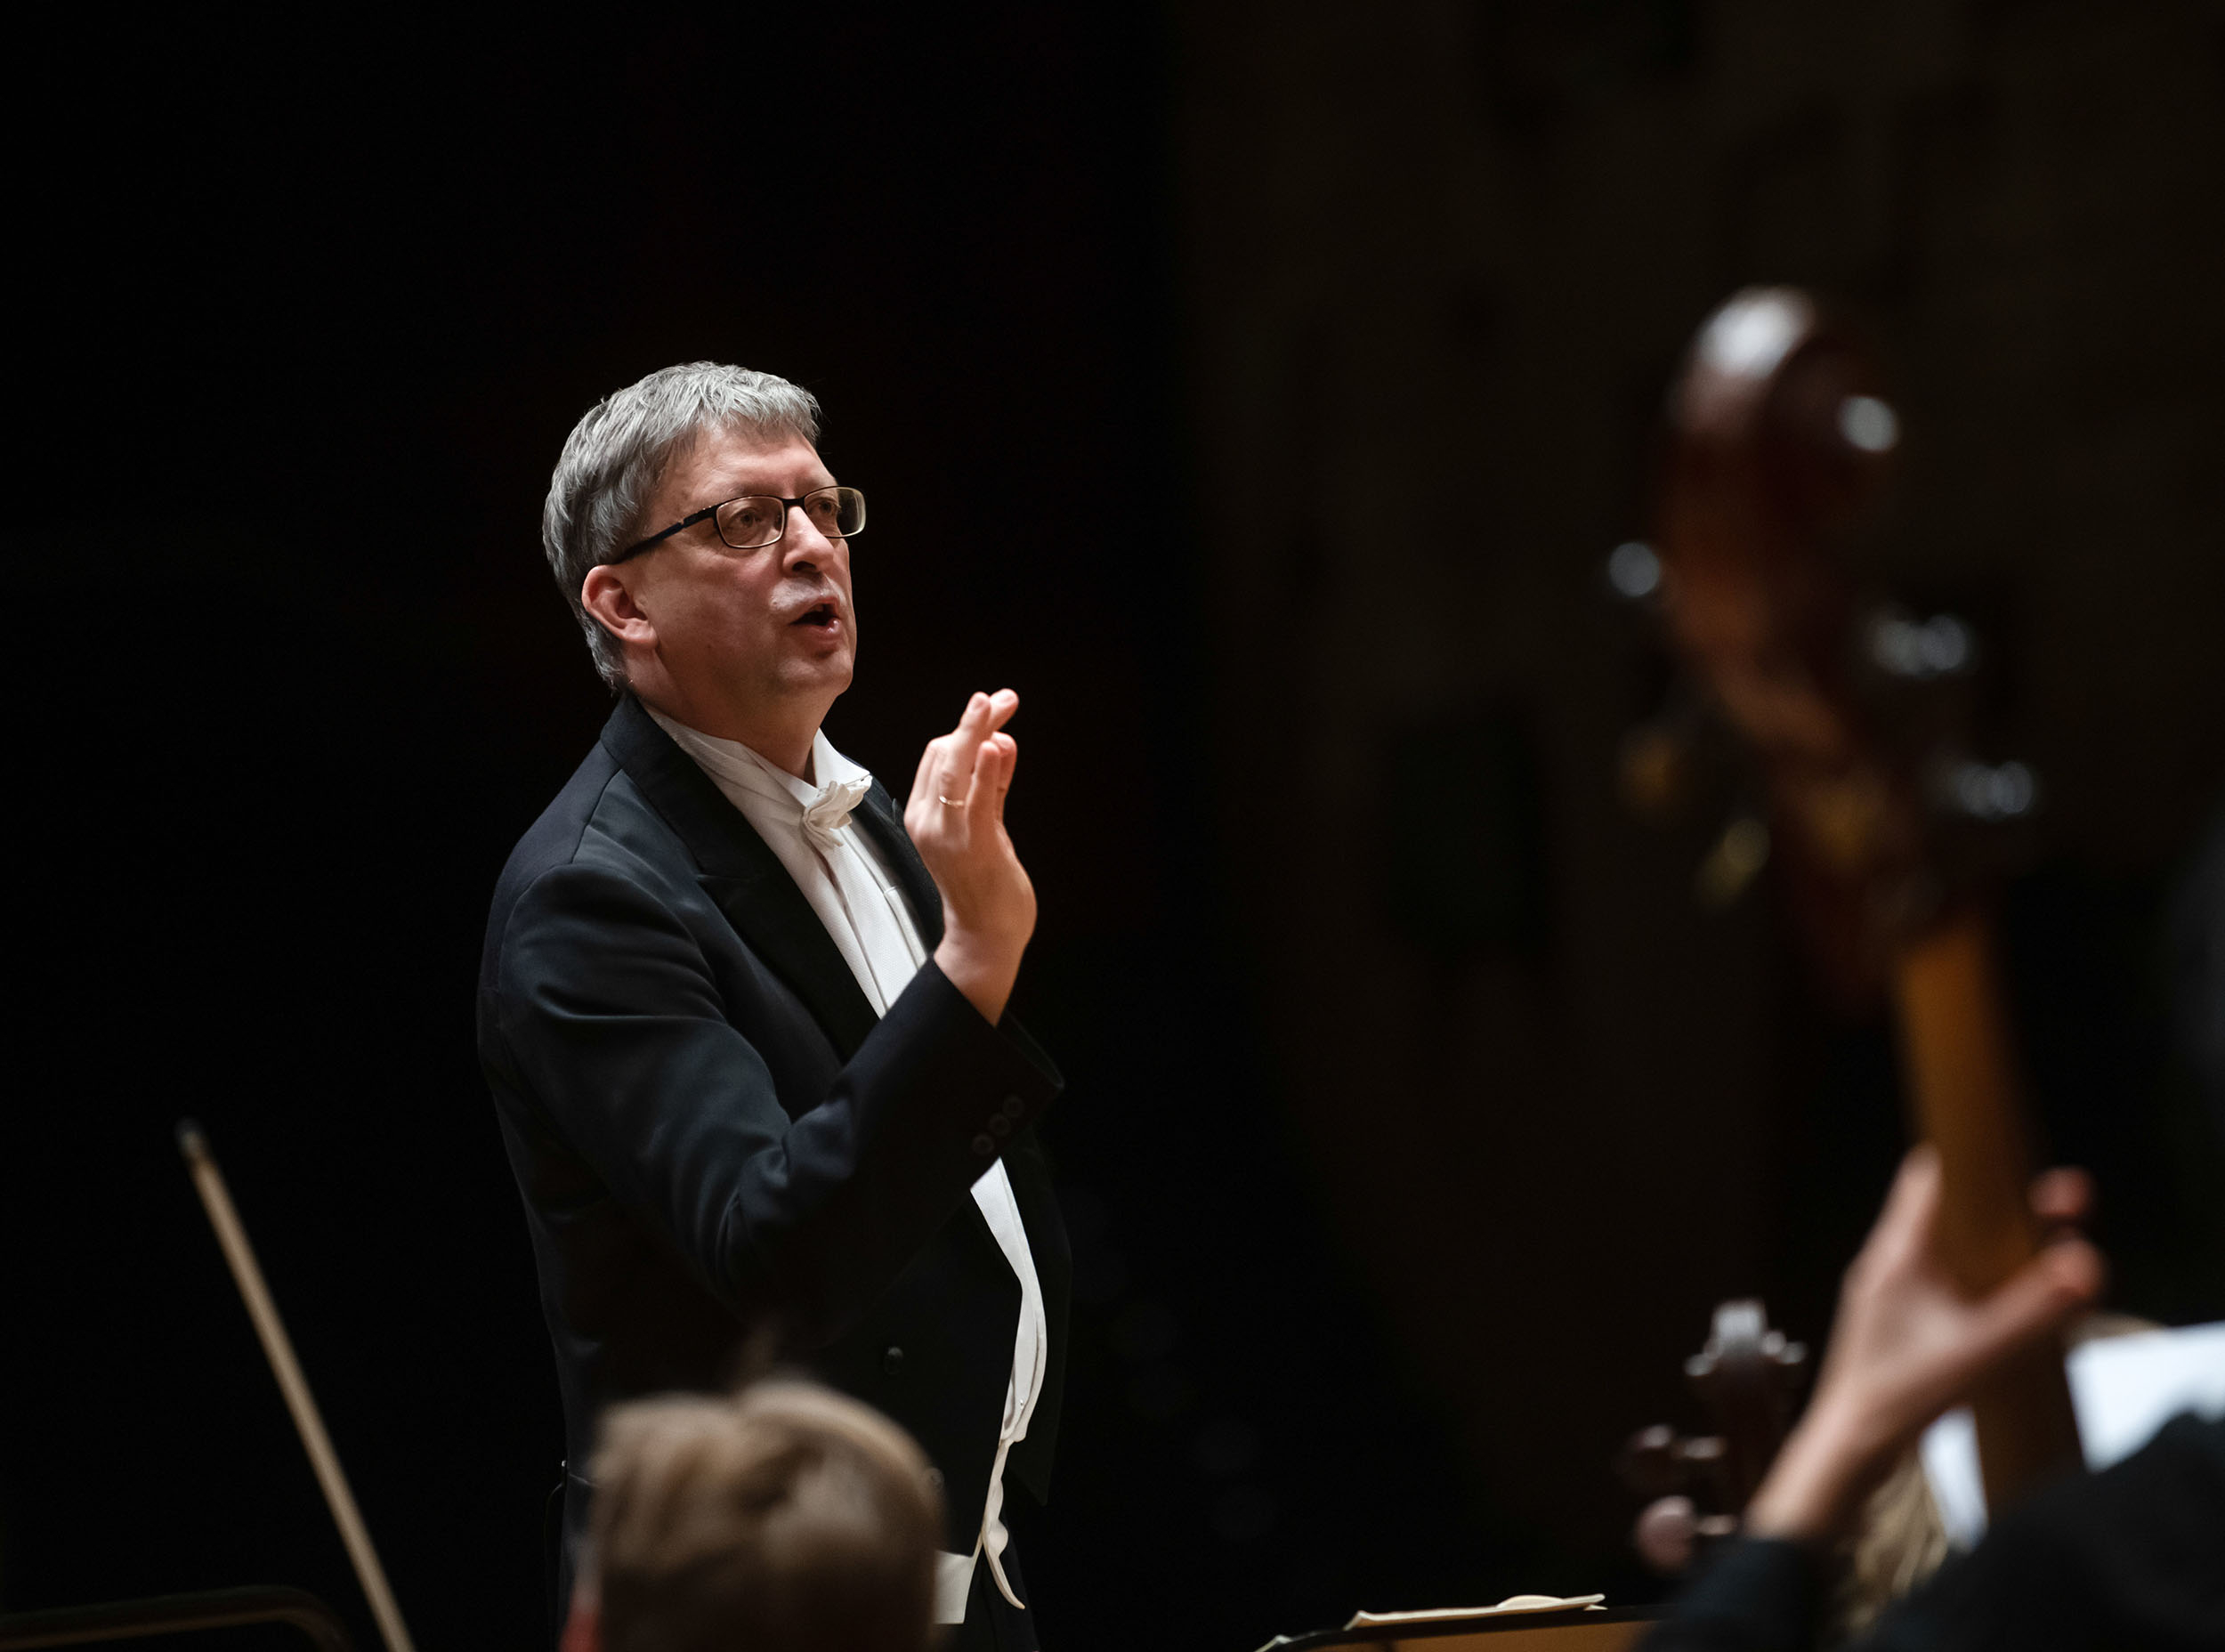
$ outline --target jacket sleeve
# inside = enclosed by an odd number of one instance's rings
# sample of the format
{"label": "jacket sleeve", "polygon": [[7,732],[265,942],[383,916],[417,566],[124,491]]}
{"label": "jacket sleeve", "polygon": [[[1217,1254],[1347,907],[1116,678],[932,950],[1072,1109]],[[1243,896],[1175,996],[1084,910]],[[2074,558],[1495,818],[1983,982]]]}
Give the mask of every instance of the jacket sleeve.
{"label": "jacket sleeve", "polygon": [[2100,1474],[2069,1476],[2037,1491],[2006,1514],[1970,1554],[1953,1559],[1924,1584],[1882,1616],[1870,1636],[1854,1644],[1864,1652],[1908,1652],[1943,1646],[1985,1652],[2040,1652],[2054,1648],[2213,1648],[2225,1646],[2225,1420],[2183,1415],[2165,1425],[2144,1448]]}
{"label": "jacket sleeve", "polygon": [[1706,1568],[1643,1642],[1640,1652],[1807,1652],[1815,1646],[1823,1604],[1822,1579],[1816,1560],[1804,1549],[1785,1541],[1738,1538],[1709,1559]]}
{"label": "jacket sleeve", "polygon": [[789,1337],[806,1348],[829,1340],[878,1296],[949,1217],[999,1151],[1059,1093],[1061,1079],[1024,1032],[990,1024],[929,960],[813,1105],[791,1122],[763,1057],[732,1022],[703,952],[686,925],[647,888],[611,868],[575,862],[546,871],[521,895],[506,926],[493,984],[497,1024],[519,1084],[552,1129],[634,1218],[668,1242],[714,1296],[744,1317],[775,1311]]}
{"label": "jacket sleeve", "polygon": [[[2195,1649],[2225,1643],[2225,1420],[2181,1417],[2170,1423],[2141,1451],[2099,1475],[2072,1474],[2037,1492],[2003,1517],[1971,1553],[1952,1559],[1928,1582],[1887,1612],[1849,1652],[1922,1652],[1949,1647],[1979,1652],[2128,1647]],[[1742,1538],[1729,1545],[1644,1644],[1644,1652],[1785,1652],[1814,1646],[1823,1601],[1816,1558],[1788,1543]]]}

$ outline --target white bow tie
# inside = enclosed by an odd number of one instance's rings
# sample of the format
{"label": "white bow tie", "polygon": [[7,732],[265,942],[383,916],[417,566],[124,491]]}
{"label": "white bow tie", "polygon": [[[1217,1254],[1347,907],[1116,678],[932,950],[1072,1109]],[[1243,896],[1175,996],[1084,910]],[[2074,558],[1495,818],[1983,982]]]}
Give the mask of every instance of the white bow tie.
{"label": "white bow tie", "polygon": [[803,808],[802,824],[806,838],[821,850],[830,853],[839,846],[838,830],[847,824],[852,814],[871,789],[870,774],[861,774],[846,781],[831,781],[819,789]]}

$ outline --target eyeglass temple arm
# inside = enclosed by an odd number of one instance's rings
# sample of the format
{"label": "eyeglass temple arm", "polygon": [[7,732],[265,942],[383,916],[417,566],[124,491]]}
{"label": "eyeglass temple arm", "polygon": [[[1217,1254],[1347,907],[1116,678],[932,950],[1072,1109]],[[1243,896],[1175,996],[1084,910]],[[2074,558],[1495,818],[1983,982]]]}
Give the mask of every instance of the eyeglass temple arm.
{"label": "eyeglass temple arm", "polygon": [[699,511],[627,547],[607,566],[628,559],[697,523],[715,516],[721,506],[714,506]]}

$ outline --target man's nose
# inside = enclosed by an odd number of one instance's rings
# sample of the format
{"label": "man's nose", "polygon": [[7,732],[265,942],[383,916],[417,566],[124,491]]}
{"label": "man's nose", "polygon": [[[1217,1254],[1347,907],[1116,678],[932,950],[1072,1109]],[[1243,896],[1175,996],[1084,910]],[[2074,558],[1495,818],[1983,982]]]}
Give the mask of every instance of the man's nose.
{"label": "man's nose", "polygon": [[785,530],[781,543],[783,565],[790,571],[812,567],[829,560],[835,553],[835,544],[816,525],[805,511],[792,508],[788,511]]}

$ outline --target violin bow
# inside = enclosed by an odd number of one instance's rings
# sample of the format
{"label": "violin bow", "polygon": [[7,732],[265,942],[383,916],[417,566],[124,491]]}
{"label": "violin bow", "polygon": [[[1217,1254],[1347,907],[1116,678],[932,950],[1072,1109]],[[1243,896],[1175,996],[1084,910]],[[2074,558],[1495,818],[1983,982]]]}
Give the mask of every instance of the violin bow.
{"label": "violin bow", "polygon": [[389,1652],[416,1651],[334,1447],[204,1132],[198,1123],[188,1119],[177,1125],[177,1141],[211,1225],[220,1244]]}

